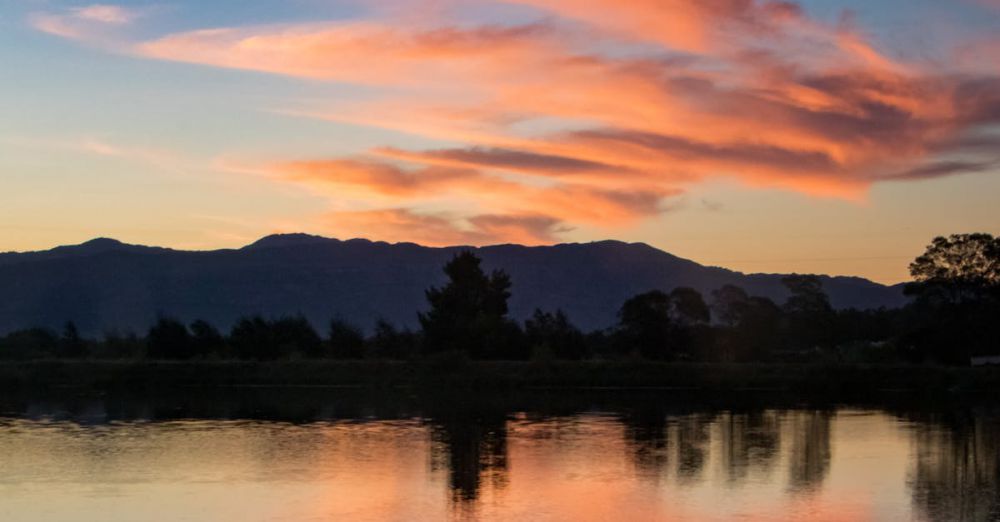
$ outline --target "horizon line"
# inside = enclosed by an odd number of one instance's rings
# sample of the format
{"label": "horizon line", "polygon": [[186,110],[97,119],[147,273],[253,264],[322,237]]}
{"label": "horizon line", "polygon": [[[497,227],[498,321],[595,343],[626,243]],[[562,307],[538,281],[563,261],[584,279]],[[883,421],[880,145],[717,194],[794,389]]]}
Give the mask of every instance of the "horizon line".
{"label": "horizon line", "polygon": [[[516,243],[497,243],[481,245],[462,244],[433,246],[411,241],[395,241],[379,240],[362,237],[354,237],[345,239],[303,232],[277,232],[264,235],[257,239],[237,247],[195,248],[181,248],[158,245],[126,242],[109,236],[102,235],[77,243],[61,244],[45,249],[16,251],[18,250],[0,251],[0,255],[20,255],[50,252],[57,249],[79,247],[104,240],[127,246],[183,252],[209,253],[213,252],[245,250],[267,239],[294,236],[319,240],[346,243],[355,241],[393,246],[410,245],[422,248],[439,250],[462,249],[482,249],[502,247],[518,247],[527,249],[550,248],[562,246],[591,245],[603,243],[614,243],[631,246],[642,246],[684,261],[692,262],[706,268],[720,269],[747,276],[762,275],[813,275],[830,278],[856,279],[870,282],[886,287],[898,286],[910,282],[906,280],[895,282],[884,282],[858,275],[809,272],[743,271],[712,263],[705,263],[681,256],[642,241],[628,241],[610,238],[583,242],[575,241],[528,245]],[[749,259],[727,261],[743,263],[756,263],[790,261],[826,261],[892,259],[911,259],[903,256],[873,256],[867,257],[811,258],[753,260]]]}

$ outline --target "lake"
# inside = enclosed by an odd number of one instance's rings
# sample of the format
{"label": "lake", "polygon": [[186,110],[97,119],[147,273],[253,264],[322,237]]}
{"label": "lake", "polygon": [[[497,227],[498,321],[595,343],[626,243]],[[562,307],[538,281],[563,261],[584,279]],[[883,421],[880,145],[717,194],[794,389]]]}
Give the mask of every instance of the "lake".
{"label": "lake", "polygon": [[538,397],[474,401],[461,397],[374,396],[365,391],[256,389],[132,398],[113,397],[0,398],[0,521],[122,521],[503,520],[714,521],[992,520],[1000,518],[1000,417],[992,408],[915,407],[900,400],[879,404],[813,403],[770,398],[707,399],[668,392],[627,393],[548,393]]}

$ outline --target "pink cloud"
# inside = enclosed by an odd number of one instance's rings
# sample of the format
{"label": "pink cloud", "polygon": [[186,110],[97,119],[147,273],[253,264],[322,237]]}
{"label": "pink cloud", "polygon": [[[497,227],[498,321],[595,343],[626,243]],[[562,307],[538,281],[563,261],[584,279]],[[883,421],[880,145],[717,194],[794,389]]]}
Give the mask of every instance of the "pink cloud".
{"label": "pink cloud", "polygon": [[332,197],[350,196],[360,201],[379,201],[390,206],[427,207],[443,201],[461,201],[474,204],[480,211],[495,215],[529,215],[543,212],[562,221],[600,225],[624,225],[661,212],[660,199],[675,196],[676,192],[636,187],[620,190],[606,189],[585,184],[563,183],[540,186],[521,183],[473,169],[433,165],[414,169],[403,168],[388,162],[372,159],[339,159],[271,165],[270,172],[279,179],[306,184]]}
{"label": "pink cloud", "polygon": [[450,27],[421,30],[405,29],[372,22],[212,29],[176,34],[136,45],[134,52],[146,57],[259,71],[309,78],[367,84],[408,84],[439,85],[448,78],[474,78],[481,84],[498,80],[501,74],[521,71],[532,62],[545,43],[548,30],[544,25],[509,26],[484,26],[469,30]]}
{"label": "pink cloud", "polygon": [[[542,23],[473,26],[447,19],[447,8],[412,25],[378,20],[207,29],[168,35],[127,47],[142,57],[377,87],[369,102],[300,107],[288,113],[389,128],[449,142],[435,149],[411,150],[389,145],[343,158],[303,158],[260,167],[279,180],[311,187],[339,206],[388,208],[338,214],[337,225],[349,230],[365,226],[389,236],[407,225],[466,242],[515,236],[531,242],[557,237],[561,230],[580,224],[627,227],[664,211],[667,201],[692,185],[723,177],[754,187],[776,187],[816,196],[861,199],[874,183],[917,180],[987,170],[996,164],[995,148],[970,146],[985,129],[1000,123],[1000,78],[992,62],[968,58],[947,66],[903,61],[879,46],[851,23],[828,24],[813,18],[795,2],[765,0],[515,0],[537,11]],[[91,9],[89,17],[113,24],[114,10]]]}
{"label": "pink cloud", "polygon": [[397,242],[416,242],[420,244],[435,246],[464,245],[480,245],[502,243],[514,243],[531,245],[550,243],[555,239],[554,233],[558,231],[558,220],[547,216],[533,214],[525,215],[475,215],[464,218],[457,218],[443,214],[421,213],[406,209],[382,209],[366,211],[339,211],[328,214],[324,219],[324,227],[337,231],[345,237],[376,237],[383,240]]}

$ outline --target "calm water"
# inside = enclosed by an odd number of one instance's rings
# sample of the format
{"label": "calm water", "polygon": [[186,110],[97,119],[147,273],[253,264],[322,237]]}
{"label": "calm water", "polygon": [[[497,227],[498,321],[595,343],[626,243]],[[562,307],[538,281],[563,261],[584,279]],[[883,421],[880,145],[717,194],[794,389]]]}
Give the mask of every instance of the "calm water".
{"label": "calm water", "polygon": [[234,392],[236,398],[139,401],[109,398],[60,401],[0,400],[0,521],[169,521],[450,520],[753,520],[853,521],[858,520],[997,520],[1000,423],[994,414],[983,410],[922,412],[902,408],[821,406],[691,404],[682,398],[559,399],[540,405],[509,403],[474,405],[438,399],[429,406],[416,401],[321,398],[303,390],[281,396],[259,391],[257,401]]}

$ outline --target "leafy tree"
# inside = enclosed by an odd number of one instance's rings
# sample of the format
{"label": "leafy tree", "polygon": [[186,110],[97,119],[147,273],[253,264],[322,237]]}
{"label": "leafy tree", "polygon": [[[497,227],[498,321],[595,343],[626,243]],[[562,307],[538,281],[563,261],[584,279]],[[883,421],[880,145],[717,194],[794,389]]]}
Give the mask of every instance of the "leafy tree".
{"label": "leafy tree", "polygon": [[960,234],[935,238],[923,254],[914,260],[910,267],[910,272],[915,282],[907,286],[908,293],[922,297],[944,300],[953,303],[995,297],[1000,286],[1000,238],[995,238],[989,234],[978,233],[974,234]]}
{"label": "leafy tree", "polygon": [[698,333],[708,330],[707,325],[710,318],[710,311],[701,294],[691,288],[681,287],[667,293],[657,290],[638,295],[625,302],[619,313],[619,323],[617,333],[618,345],[626,351],[637,349],[643,357],[651,359],[664,359],[675,358],[682,355],[691,356]]}
{"label": "leafy tree", "polygon": [[907,293],[917,298],[907,310],[906,318],[909,326],[901,341],[905,353],[913,360],[931,359],[949,364],[968,364],[971,355],[1000,353],[1000,326],[996,319],[1000,314],[1000,238],[981,234],[961,234],[935,238],[922,255],[915,259],[909,268],[915,281],[906,287]]}
{"label": "leafy tree", "polygon": [[832,332],[834,316],[834,311],[827,296],[823,290],[822,280],[816,275],[791,275],[780,280],[791,294],[784,305],[783,309],[788,319],[789,330],[788,339],[792,344],[791,348],[800,348],[829,347],[832,342]]}
{"label": "leafy tree", "polygon": [[727,361],[767,360],[772,350],[779,342],[779,334],[783,313],[780,307],[767,298],[749,295],[742,288],[732,285],[727,285],[713,292],[712,310],[722,325],[716,336],[720,359]]}
{"label": "leafy tree", "polygon": [[179,360],[188,359],[194,356],[194,348],[190,333],[184,324],[174,319],[161,317],[149,331],[147,336],[148,350],[148,357],[155,359],[174,359]]}
{"label": "leafy tree", "polygon": [[527,341],[531,349],[536,352],[547,351],[559,359],[579,360],[587,357],[587,349],[585,337],[576,327],[572,325],[563,311],[559,309],[555,314],[536,309],[532,317],[525,321],[525,330]]}
{"label": "leafy tree", "polygon": [[781,281],[791,294],[784,306],[784,310],[790,314],[813,315],[826,314],[832,312],[832,307],[827,296],[823,290],[822,280],[818,276],[812,275],[792,275],[784,278]]}
{"label": "leafy tree", "polygon": [[707,323],[710,319],[710,309],[699,292],[691,288],[685,287],[680,287],[675,289],[669,294],[671,305],[671,317],[674,322],[686,326],[690,326]]}
{"label": "leafy tree", "polygon": [[625,351],[637,350],[645,359],[667,359],[671,354],[671,317],[672,303],[669,295],[659,290],[655,290],[632,297],[624,303],[619,312],[619,321],[617,336]]}
{"label": "leafy tree", "polygon": [[710,348],[713,332],[708,323],[711,318],[710,309],[699,292],[691,288],[685,287],[680,287],[675,289],[669,294],[671,302],[672,339],[674,356],[697,357]]}
{"label": "leafy tree", "polygon": [[712,292],[713,301],[711,307],[712,311],[719,322],[728,327],[733,327],[740,323],[746,312],[750,297],[744,289],[734,285],[724,285],[724,286]]}
{"label": "leafy tree", "polygon": [[496,270],[487,276],[481,268],[481,260],[469,251],[462,251],[444,266],[444,271],[450,281],[442,288],[433,287],[425,292],[430,306],[429,311],[418,315],[424,334],[424,352],[464,351],[474,358],[487,359],[522,358],[526,355],[523,345],[518,345],[521,336],[519,327],[507,318],[511,284],[510,278],[504,271]]}
{"label": "leafy tree", "polygon": [[340,359],[359,359],[364,358],[365,352],[365,341],[364,336],[360,329],[340,319],[333,319],[330,324],[328,334],[328,352],[332,357]]}

